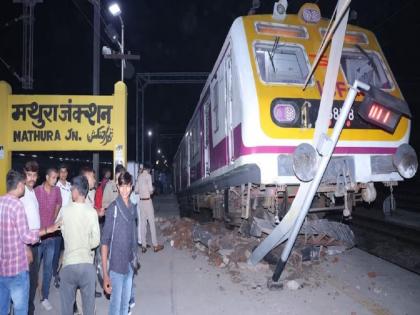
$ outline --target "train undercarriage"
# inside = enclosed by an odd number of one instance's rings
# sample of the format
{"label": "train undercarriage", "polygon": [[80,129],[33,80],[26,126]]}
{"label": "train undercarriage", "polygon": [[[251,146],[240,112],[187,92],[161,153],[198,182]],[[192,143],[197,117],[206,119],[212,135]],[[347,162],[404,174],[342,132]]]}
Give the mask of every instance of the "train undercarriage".
{"label": "train undercarriage", "polygon": [[[299,185],[269,185],[249,183],[209,192],[182,194],[178,196],[182,216],[189,216],[203,212],[210,211],[213,219],[225,222],[227,226],[239,227],[239,231],[244,234],[259,237],[263,234],[269,234],[275,226],[279,224],[289,209],[297,192]],[[342,214],[343,220],[351,220],[352,211],[359,202],[374,202],[377,193],[373,183],[362,184],[350,183],[340,183],[332,185],[321,185],[312,202],[308,217],[310,219],[319,219],[324,217],[326,213],[334,211]],[[392,189],[398,182],[384,182],[384,187],[390,187],[391,198],[394,202],[391,208],[396,206],[392,194]]]}

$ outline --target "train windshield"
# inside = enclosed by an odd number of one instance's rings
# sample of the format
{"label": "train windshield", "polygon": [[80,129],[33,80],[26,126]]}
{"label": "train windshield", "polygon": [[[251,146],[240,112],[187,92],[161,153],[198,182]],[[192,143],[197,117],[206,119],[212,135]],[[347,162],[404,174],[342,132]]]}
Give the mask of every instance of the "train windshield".
{"label": "train windshield", "polygon": [[341,65],[348,83],[352,85],[355,79],[363,82],[381,89],[392,89],[393,87],[392,83],[388,76],[383,62],[378,54],[358,48],[359,49],[349,50],[345,49],[342,54],[341,61]]}
{"label": "train windshield", "polygon": [[256,43],[254,46],[256,59],[260,76],[263,81],[267,83],[301,84],[304,84],[306,78],[309,72],[309,61],[303,47],[294,44],[284,43],[277,43]]}

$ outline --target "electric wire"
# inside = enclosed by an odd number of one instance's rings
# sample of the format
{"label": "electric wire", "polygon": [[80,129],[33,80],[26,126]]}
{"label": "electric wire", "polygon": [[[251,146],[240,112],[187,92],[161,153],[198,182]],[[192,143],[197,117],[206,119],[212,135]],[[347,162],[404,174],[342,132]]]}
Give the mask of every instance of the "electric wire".
{"label": "electric wire", "polygon": [[72,0],[73,3],[80,13],[84,18],[88,24],[99,38],[100,38],[102,42],[106,43],[106,44],[111,46],[112,45],[110,41],[102,36],[101,37],[101,32],[97,33],[95,32],[93,24],[86,14],[77,2],[77,0]]}

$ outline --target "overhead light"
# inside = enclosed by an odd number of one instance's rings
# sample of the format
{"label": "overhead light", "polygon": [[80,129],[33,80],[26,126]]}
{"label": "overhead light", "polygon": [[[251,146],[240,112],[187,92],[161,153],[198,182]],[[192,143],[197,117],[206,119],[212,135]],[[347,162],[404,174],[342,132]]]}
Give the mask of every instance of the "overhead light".
{"label": "overhead light", "polygon": [[105,55],[110,55],[112,54],[112,50],[107,46],[103,46],[102,49],[102,54]]}
{"label": "overhead light", "polygon": [[53,156],[49,156],[49,159],[53,159],[54,157]]}
{"label": "overhead light", "polygon": [[121,10],[118,4],[117,3],[113,3],[109,6],[108,10],[109,8],[110,13],[114,16],[119,16],[121,14]]}
{"label": "overhead light", "polygon": [[37,158],[38,156],[35,154],[32,155],[33,158]]}
{"label": "overhead light", "polygon": [[153,133],[152,132],[150,129],[147,134],[148,134],[149,137],[151,137]]}
{"label": "overhead light", "polygon": [[26,155],[23,153],[19,153],[19,156],[24,157]]}

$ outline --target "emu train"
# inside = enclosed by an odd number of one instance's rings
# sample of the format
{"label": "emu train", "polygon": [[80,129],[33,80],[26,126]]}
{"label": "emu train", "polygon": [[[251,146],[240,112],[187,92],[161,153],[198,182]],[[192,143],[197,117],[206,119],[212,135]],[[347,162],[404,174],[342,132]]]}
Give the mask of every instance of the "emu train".
{"label": "emu train", "polygon": [[[280,22],[274,15],[252,15],[238,18],[233,22],[216,62],[208,78],[174,159],[174,185],[180,204],[181,211],[186,215],[202,209],[211,209],[215,219],[223,219],[232,224],[239,225],[255,216],[262,217],[274,224],[283,217],[295,195],[300,182],[293,169],[293,154],[297,146],[303,143],[310,143],[313,138],[328,60],[326,56],[321,57],[317,68],[305,89],[305,82],[329,24],[330,20],[322,18],[319,8],[314,4],[305,4],[296,15],[287,14]],[[348,116],[339,141],[313,201],[310,211],[340,210],[348,217],[357,201],[372,202],[376,197],[375,183],[382,183],[391,188],[403,179],[396,162],[396,156],[409,156],[409,163],[417,164],[417,158],[413,159],[413,150],[408,144],[410,129],[410,118],[401,117],[394,130],[383,130],[365,120],[355,111],[363,99],[359,94]],[[329,119],[330,127],[334,126],[346,96],[348,88],[356,79],[389,93],[399,99],[404,99],[375,36],[371,31],[357,26],[347,25],[332,109]],[[368,114],[386,122],[391,118],[378,112]]]}

